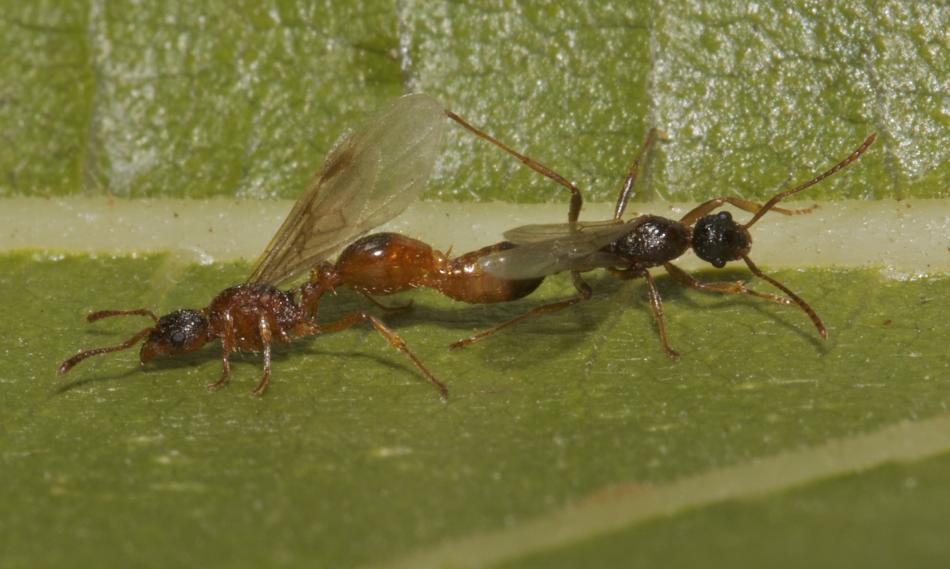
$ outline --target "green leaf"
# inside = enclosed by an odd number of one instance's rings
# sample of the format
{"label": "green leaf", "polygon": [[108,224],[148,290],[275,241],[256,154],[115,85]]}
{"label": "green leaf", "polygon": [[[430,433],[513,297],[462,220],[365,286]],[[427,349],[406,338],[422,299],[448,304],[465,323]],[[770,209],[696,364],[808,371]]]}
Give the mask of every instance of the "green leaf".
{"label": "green leaf", "polygon": [[[133,318],[84,324],[80,316],[94,309],[149,306],[161,311],[207,304],[209,293],[246,274],[246,265],[182,267],[160,256],[141,260],[73,258],[42,260],[19,254],[0,260],[0,296],[8,341],[2,355],[3,514],[1,548],[17,564],[126,564],[133,556],[156,565],[219,564],[256,566],[307,561],[325,567],[385,561],[471,534],[504,531],[574,506],[609,500],[616,486],[664,487],[680,479],[837,439],[845,441],[901,421],[945,416],[948,401],[945,320],[950,279],[890,282],[873,271],[778,271],[775,276],[810,301],[829,325],[830,340],[823,344],[798,309],[688,292],[660,278],[671,342],[683,355],[675,363],[660,352],[641,284],[595,279],[596,298],[566,313],[537,320],[458,353],[447,353],[446,343],[571,292],[567,279],[551,279],[534,300],[503,306],[462,307],[433,293],[417,294],[414,311],[385,317],[422,360],[449,384],[453,396],[446,406],[404,358],[367,327],[294,343],[277,354],[271,388],[263,399],[248,396],[260,373],[259,357],[236,358],[232,385],[211,395],[203,389],[219,372],[216,349],[138,369],[135,351],[92,358],[62,379],[53,375],[56,365],[79,348],[116,344],[145,324]],[[914,553],[918,501],[884,509],[892,526],[895,551]],[[885,495],[893,487],[873,474],[818,487],[831,501],[846,502],[853,483]],[[716,551],[716,540],[690,530],[713,523],[685,515],[662,523],[673,532],[686,532],[693,547]],[[759,515],[794,524],[796,507],[775,496],[742,516],[750,526]],[[322,318],[330,320],[365,304],[345,293],[326,305]],[[822,477],[849,474],[858,464],[844,454],[826,457]],[[903,456],[906,437],[869,452],[872,465]],[[799,484],[809,461],[800,461],[773,481],[778,490]],[[697,506],[717,502],[716,486],[698,490]],[[651,536],[656,524],[647,524],[622,540]],[[924,463],[914,476],[940,476]],[[705,516],[726,523],[719,506]],[[930,453],[950,450],[946,437]]]}
{"label": "green leaf", "polygon": [[[75,257],[85,234],[110,232],[104,221],[70,234],[76,248],[49,254],[4,251],[0,256],[0,504],[0,549],[4,566],[444,566],[447,560],[484,566],[753,565],[945,565],[947,484],[947,416],[950,357],[946,351],[950,290],[946,261],[916,267],[897,281],[878,268],[774,268],[784,257],[756,261],[811,304],[829,326],[825,343],[797,308],[691,292],[658,275],[671,343],[683,356],[674,363],[661,352],[642,283],[592,276],[593,300],[515,328],[454,354],[447,343],[574,293],[568,277],[553,277],[525,302],[490,306],[459,305],[429,290],[383,300],[390,305],[415,300],[413,311],[382,316],[452,391],[445,405],[409,362],[367,326],[293,343],[276,354],[271,388],[263,399],[248,396],[261,371],[259,356],[235,357],[233,384],[211,395],[203,387],[220,375],[218,347],[140,368],[134,350],[92,358],[61,378],[56,365],[82,348],[117,344],[148,324],[130,317],[87,324],[83,315],[96,309],[148,307],[159,312],[206,305],[216,292],[247,275],[247,263],[183,264],[176,254]],[[877,130],[878,142],[850,169],[808,192],[806,199],[933,197],[898,216],[911,228],[917,213],[950,197],[948,9],[940,4],[848,1],[831,6],[769,2],[727,7],[676,3],[595,3],[275,2],[5,2],[0,17],[0,196],[195,197],[194,210],[215,205],[208,197],[295,198],[340,134],[402,91],[426,91],[485,129],[577,182],[591,202],[611,202],[649,126],[664,130],[638,182],[638,199],[699,200],[726,194],[761,200],[828,167]],[[566,201],[563,190],[456,128],[428,197],[447,200]],[[344,290],[320,307],[324,322],[368,306],[365,300]],[[705,280],[751,278],[744,270],[698,273]],[[833,230],[857,236],[862,221],[848,220]],[[790,467],[763,477],[758,469],[779,459]],[[47,211],[39,202],[23,213],[39,223]]]}
{"label": "green leaf", "polygon": [[4,135],[19,151],[1,155],[1,194],[110,194],[120,196],[185,196],[296,197],[318,165],[317,161],[347,127],[401,92],[395,17],[391,3],[366,0],[339,11],[293,1],[269,6],[256,2],[186,2],[89,2],[70,5],[5,2],[2,26],[5,78],[0,120]]}
{"label": "green leaf", "polygon": [[[577,567],[594,559],[606,566],[635,566],[694,567],[708,565],[711,558],[721,567],[799,567],[806,565],[827,567],[842,566],[882,567],[908,565],[916,567],[941,567],[946,559],[944,517],[950,502],[945,482],[950,476],[950,456],[945,455],[928,461],[906,465],[886,465],[862,474],[855,474],[762,499],[736,501],[682,514],[671,520],[658,519],[637,528],[501,565],[507,567]],[[689,535],[689,547],[683,547],[684,535]],[[945,422],[939,426],[946,433]]]}
{"label": "green leaf", "polygon": [[[121,196],[296,196],[340,132],[403,90],[423,90],[580,184],[592,201],[611,200],[647,128],[655,125],[667,133],[646,176],[641,196],[693,201],[724,193],[760,198],[816,172],[852,151],[871,130],[882,137],[862,163],[862,175],[845,175],[812,191],[811,197],[947,197],[950,155],[945,143],[950,126],[945,94],[950,88],[950,61],[944,30],[950,27],[950,10],[941,4],[855,1],[826,6],[777,2],[697,7],[689,3],[545,4],[520,7],[505,3],[445,4],[361,0],[320,7],[301,2],[109,3],[5,2],[0,65],[7,80],[0,89],[0,130],[15,152],[0,153],[0,195],[109,194]],[[446,199],[560,200],[553,187],[461,132],[446,156],[444,173],[429,195]]]}
{"label": "green leaf", "polygon": [[[467,5],[450,4],[431,11],[409,2],[400,14],[406,19],[413,87],[443,98],[448,105],[578,183],[593,201],[613,200],[634,152],[653,125],[666,132],[641,195],[686,202],[723,194],[765,199],[778,187],[805,180],[847,155],[873,130],[882,136],[874,152],[863,161],[861,177],[842,176],[809,193],[819,199],[948,196],[950,153],[944,142],[950,133],[946,94],[950,88],[950,46],[944,32],[950,25],[950,9],[935,4],[855,1],[830,6],[780,2],[734,3],[647,2],[548,4],[546,8],[505,9],[506,3]],[[496,153],[468,150],[479,144],[469,139],[464,149],[454,156],[440,195],[460,199],[538,200],[552,197],[552,188],[539,189],[537,176],[514,165],[499,166]]]}

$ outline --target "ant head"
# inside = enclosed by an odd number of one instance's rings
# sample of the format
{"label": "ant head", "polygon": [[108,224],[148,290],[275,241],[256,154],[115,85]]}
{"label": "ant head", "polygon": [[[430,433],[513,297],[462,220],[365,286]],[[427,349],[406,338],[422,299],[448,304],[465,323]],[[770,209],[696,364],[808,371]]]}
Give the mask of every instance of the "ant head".
{"label": "ant head", "polygon": [[195,350],[204,345],[208,340],[208,333],[209,321],[202,311],[191,309],[182,309],[163,316],[158,321],[155,327],[150,329],[147,337],[140,350],[140,361],[144,364],[156,357],[170,356]]}
{"label": "ant head", "polygon": [[79,363],[92,356],[124,350],[136,345],[142,338],[146,338],[140,352],[140,361],[145,363],[155,357],[176,354],[195,350],[208,341],[209,321],[202,311],[186,309],[173,312],[159,319],[149,309],[123,310],[110,310],[100,311],[88,315],[87,320],[93,322],[109,317],[118,316],[146,316],[155,321],[156,325],[142,330],[119,345],[92,349],[81,352],[63,362],[58,369],[59,375],[63,375]]}
{"label": "ant head", "polygon": [[697,221],[692,231],[692,247],[697,256],[718,268],[722,268],[727,262],[741,258],[749,253],[752,241],[751,236],[745,226],[736,223],[728,211],[722,211],[715,214],[704,216]]}
{"label": "ant head", "polygon": [[[756,210],[752,218],[744,225],[736,224],[729,213],[724,211],[702,217],[696,223],[693,230],[692,246],[697,256],[719,268],[723,267],[727,262],[741,258],[750,263],[747,257],[752,241],[748,229],[783,199],[802,191],[816,184],[842,170],[862,155],[876,139],[876,133],[871,133],[859,147],[846,158],[825,172],[800,185],[777,194]],[[804,212],[809,210],[792,211],[775,209],[787,215]]]}

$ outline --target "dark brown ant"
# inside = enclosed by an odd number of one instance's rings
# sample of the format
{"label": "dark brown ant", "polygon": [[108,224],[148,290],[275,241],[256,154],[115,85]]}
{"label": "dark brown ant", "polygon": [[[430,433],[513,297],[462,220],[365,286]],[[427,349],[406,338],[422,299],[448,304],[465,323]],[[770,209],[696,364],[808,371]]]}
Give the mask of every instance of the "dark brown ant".
{"label": "dark brown ant", "polygon": [[222,376],[208,387],[215,390],[230,381],[230,353],[237,351],[263,352],[263,375],[253,394],[260,395],[267,387],[271,370],[271,341],[286,343],[295,338],[342,330],[366,320],[393,346],[405,354],[445,400],[448,389],[422,364],[397,334],[385,326],[378,318],[359,311],[328,324],[315,323],[317,289],[309,282],[303,285],[299,305],[292,291],[282,291],[275,287],[297,278],[355,237],[401,213],[421,193],[432,170],[447,125],[440,104],[426,95],[411,95],[402,98],[346,138],[330,154],[306,193],[300,198],[260,258],[246,283],[223,290],[205,309],[182,309],[158,318],[149,309],[101,311],[88,315],[89,322],[112,316],[148,316],[156,323],[118,345],[83,351],[62,363],[58,370],[60,376],[91,356],[128,349],[144,338],[140,353],[142,365],[154,358],[188,353],[215,339],[222,340]]}
{"label": "dark brown ant", "polygon": [[[664,323],[661,299],[648,268],[661,266],[678,282],[691,288],[725,294],[744,294],[787,305],[796,304],[808,315],[823,340],[827,338],[826,328],[812,307],[781,283],[761,271],[749,258],[752,240],[748,229],[769,211],[789,215],[808,214],[813,208],[792,210],[775,207],[777,203],[820,182],[843,169],[860,157],[875,140],[876,134],[872,133],[853,153],[825,172],[798,186],[775,195],[763,205],[736,197],[718,197],[700,204],[677,221],[653,215],[642,215],[624,222],[622,217],[640,168],[641,159],[656,138],[657,130],[652,128],[636,155],[619,194],[612,219],[598,222],[578,222],[583,201],[580,190],[572,183],[546,166],[517,152],[448,110],[448,116],[477,136],[493,144],[534,170],[567,188],[572,193],[567,224],[526,225],[504,233],[508,247],[479,258],[478,263],[483,272],[498,278],[518,281],[542,278],[563,271],[570,271],[578,297],[537,307],[525,314],[453,344],[457,348],[477,342],[502,329],[531,317],[554,312],[590,298],[592,290],[579,274],[601,267],[622,280],[644,277],[663,350],[672,357],[679,357],[669,344]],[[701,282],[671,263],[691,248],[702,259],[721,269],[729,261],[742,259],[752,273],[785,293],[784,297],[748,289],[742,281]],[[736,223],[728,211],[711,212],[727,203],[754,215],[745,225]]]}
{"label": "dark brown ant", "polygon": [[[452,258],[418,240],[394,233],[380,233],[363,237],[346,248],[335,263],[323,262],[311,272],[309,282],[304,285],[306,313],[315,313],[321,296],[343,285],[366,295],[389,295],[420,287],[428,287],[456,300],[472,304],[505,302],[520,299],[534,291],[548,275],[569,269],[580,296],[545,305],[470,338],[452,344],[453,349],[470,344],[528,318],[560,310],[590,297],[591,290],[579,273],[594,268],[607,268],[621,278],[645,277],[650,287],[651,303],[658,322],[663,346],[670,355],[676,356],[666,340],[660,299],[647,268],[662,265],[679,281],[692,287],[717,292],[753,295],[782,304],[798,303],[814,322],[823,338],[827,333],[814,311],[790,290],[758,270],[747,256],[752,241],[747,229],[769,209],[788,215],[807,213],[811,209],[791,210],[773,207],[779,200],[814,184],[841,169],[860,155],[873,140],[873,134],[853,155],[829,171],[806,184],[776,196],[764,206],[736,198],[716,198],[697,207],[678,222],[655,216],[642,216],[623,224],[620,220],[639,169],[640,160],[656,136],[654,129],[638,153],[619,197],[614,220],[591,223],[577,222],[582,203],[580,191],[563,177],[535,161],[516,152],[473,126],[449,110],[445,114],[477,135],[503,148],[528,166],[572,189],[569,223],[518,228],[505,234],[509,240]],[[789,298],[754,291],[739,283],[700,283],[670,263],[691,247],[704,259],[719,267],[742,256],[754,273],[786,292]],[[726,202],[757,214],[744,227],[735,223],[728,212],[704,215]]]}

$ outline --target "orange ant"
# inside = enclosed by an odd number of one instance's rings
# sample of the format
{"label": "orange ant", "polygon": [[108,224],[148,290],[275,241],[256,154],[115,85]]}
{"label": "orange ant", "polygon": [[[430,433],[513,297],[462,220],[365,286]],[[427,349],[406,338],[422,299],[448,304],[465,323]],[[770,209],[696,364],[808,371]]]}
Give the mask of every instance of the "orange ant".
{"label": "orange ant", "polygon": [[296,278],[350,240],[398,215],[421,193],[434,166],[446,126],[442,107],[433,98],[417,94],[400,98],[364,126],[347,136],[330,154],[306,193],[299,199],[244,283],[225,289],[204,309],[180,309],[160,318],[148,309],[98,311],[87,316],[90,323],[111,316],[148,316],[156,325],[143,329],[121,344],[83,351],[63,362],[57,371],[61,376],[88,357],[128,349],[144,339],[139,355],[142,365],[154,358],[188,353],[215,339],[222,340],[222,376],[208,387],[213,391],[230,381],[230,354],[235,351],[263,352],[263,376],[252,394],[261,395],[267,387],[271,371],[271,341],[287,343],[293,338],[343,330],[361,321],[368,321],[391,345],[405,354],[445,400],[449,391],[408,348],[404,340],[375,317],[359,311],[328,324],[315,323],[316,299],[312,283],[302,285],[299,305],[291,292],[275,288]]}
{"label": "orange ant", "polygon": [[[453,349],[469,345],[528,318],[557,311],[590,298],[592,290],[579,273],[601,268],[622,279],[644,278],[663,350],[674,359],[679,355],[669,346],[663,316],[661,299],[648,268],[662,266],[676,282],[691,288],[725,294],[743,294],[786,305],[796,304],[811,320],[823,340],[827,338],[826,328],[812,307],[781,283],[761,271],[749,258],[752,240],[749,230],[768,210],[790,216],[809,213],[813,208],[792,210],[775,207],[777,203],[820,182],[845,168],[860,157],[875,140],[876,133],[870,134],[855,151],[825,172],[794,188],[777,193],[763,205],[736,197],[718,197],[698,205],[677,221],[653,215],[642,215],[624,222],[622,217],[639,171],[641,159],[656,138],[657,130],[652,128],[636,155],[619,194],[612,219],[594,222],[579,222],[578,218],[583,202],[581,192],[574,184],[541,163],[521,154],[449,111],[448,116],[475,135],[493,144],[542,175],[567,188],[572,193],[567,224],[526,225],[504,233],[509,246],[478,259],[482,271],[497,278],[517,280],[542,278],[563,271],[570,271],[578,297],[537,307],[525,314],[453,344]],[[749,289],[740,281],[700,282],[671,262],[691,248],[702,259],[721,269],[729,261],[742,259],[752,273],[785,293],[784,297]],[[749,221],[741,225],[735,222],[728,211],[712,212],[726,203],[753,214]]]}

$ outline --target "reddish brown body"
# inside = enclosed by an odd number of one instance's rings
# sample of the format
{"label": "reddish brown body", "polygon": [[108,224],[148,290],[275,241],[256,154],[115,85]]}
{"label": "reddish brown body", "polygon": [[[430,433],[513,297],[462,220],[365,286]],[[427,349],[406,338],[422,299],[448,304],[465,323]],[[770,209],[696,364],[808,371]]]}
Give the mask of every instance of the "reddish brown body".
{"label": "reddish brown body", "polygon": [[254,393],[260,395],[266,388],[270,378],[272,340],[287,344],[292,338],[342,330],[362,321],[368,321],[394,347],[405,353],[445,399],[447,390],[408,349],[403,340],[375,317],[360,311],[328,324],[316,324],[317,305],[322,295],[342,285],[368,295],[386,295],[419,287],[433,288],[454,299],[471,303],[490,303],[514,300],[528,295],[540,285],[544,277],[517,280],[494,277],[481,269],[478,260],[489,254],[510,249],[513,245],[503,242],[451,259],[420,241],[392,233],[379,233],[359,239],[343,250],[336,263],[323,263],[310,272],[310,280],[301,287],[301,300],[299,305],[292,294],[265,283],[245,283],[225,289],[204,309],[181,309],[159,318],[145,309],[129,311],[104,311],[89,315],[90,322],[108,316],[135,314],[149,316],[155,320],[155,326],[144,330],[119,346],[85,351],[65,361],[60,368],[61,375],[89,356],[129,348],[144,337],[139,359],[145,363],[157,357],[171,356],[195,350],[219,338],[222,344],[222,376],[208,388],[215,389],[227,383],[230,377],[229,354],[238,351],[263,352],[263,376]]}
{"label": "reddish brown body", "polygon": [[288,343],[292,337],[305,336],[310,332],[310,326],[304,319],[302,310],[295,301],[292,293],[283,291],[266,284],[242,284],[224,290],[215,298],[206,310],[209,322],[208,334],[209,338],[221,338],[225,344],[230,344],[233,351],[260,352],[264,347],[261,334],[262,327],[268,329],[272,337],[282,343]]}
{"label": "reddish brown body", "polygon": [[172,355],[181,351],[191,351],[210,341],[221,339],[226,354],[237,351],[260,352],[267,349],[267,344],[272,338],[284,344],[292,338],[314,334],[314,326],[304,316],[292,293],[280,290],[270,285],[257,283],[244,283],[224,290],[216,296],[208,307],[201,310],[185,309],[176,311],[162,317],[143,345],[141,351],[141,360],[146,362],[156,357]]}
{"label": "reddish brown body", "polygon": [[236,351],[264,352],[264,375],[254,393],[262,393],[268,384],[270,372],[270,344],[273,339],[286,344],[294,337],[313,335],[323,330],[303,314],[302,308],[295,302],[293,294],[264,283],[244,283],[224,290],[216,296],[208,307],[200,310],[192,309],[177,310],[158,318],[148,310],[122,311],[104,311],[91,314],[89,320],[94,321],[104,317],[126,314],[150,315],[155,321],[155,326],[144,330],[120,346],[82,352],[64,362],[59,369],[60,374],[65,373],[75,365],[89,356],[127,348],[145,336],[140,352],[140,359],[143,364],[157,357],[171,356],[195,350],[216,339],[221,339],[223,372],[221,378],[209,387],[216,388],[225,384],[230,378],[229,354]]}
{"label": "reddish brown body", "polygon": [[335,263],[323,263],[311,272],[310,281],[304,285],[302,304],[307,314],[314,314],[320,297],[340,286],[346,286],[358,292],[370,295],[387,295],[421,287],[432,288],[458,301],[476,304],[504,302],[519,299],[533,292],[543,282],[543,277],[518,280],[499,278],[485,272],[478,263],[479,259],[487,255],[512,248],[513,244],[502,242],[450,259],[443,253],[418,240],[394,233],[378,233],[361,238],[346,248]]}
{"label": "reddish brown body", "polygon": [[[203,309],[181,309],[158,318],[152,312],[145,309],[126,311],[102,311],[91,314],[87,319],[91,322],[105,317],[121,315],[139,315],[148,316],[155,320],[155,326],[144,330],[118,346],[84,351],[63,362],[59,369],[60,374],[66,373],[78,363],[91,356],[127,349],[145,337],[140,352],[140,359],[143,364],[157,357],[172,356],[195,350],[216,339],[220,339],[222,344],[222,375],[218,381],[209,385],[209,389],[217,389],[230,380],[230,354],[237,351],[263,352],[263,376],[254,393],[259,395],[265,390],[269,382],[271,366],[271,344],[273,340],[286,344],[293,338],[343,330],[361,321],[368,321],[393,346],[407,355],[431,383],[438,388],[441,396],[447,397],[447,390],[408,349],[404,341],[376,318],[361,311],[353,313],[337,321],[321,326],[295,300],[292,292],[284,291],[264,283],[244,283],[224,290],[214,298],[209,306]],[[306,297],[309,282],[303,288]]]}
{"label": "reddish brown body", "polygon": [[235,351],[262,352],[264,363],[263,376],[254,393],[260,395],[266,388],[270,378],[272,340],[287,344],[292,338],[342,330],[362,321],[367,321],[395,347],[407,355],[444,398],[448,391],[407,348],[404,341],[377,318],[360,311],[328,324],[318,325],[315,320],[318,302],[323,295],[339,286],[347,286],[366,295],[387,295],[420,287],[433,288],[454,299],[470,303],[493,303],[519,299],[534,291],[545,278],[508,279],[491,276],[480,267],[478,260],[487,255],[512,248],[510,243],[503,242],[450,259],[444,254],[417,240],[393,233],[380,233],[357,239],[341,253],[336,263],[322,263],[310,272],[310,279],[301,288],[301,300],[299,305],[292,294],[265,283],[245,283],[225,289],[204,309],[181,309],[158,318],[148,310],[120,311],[104,311],[90,315],[90,322],[108,316],[136,314],[150,316],[155,320],[155,326],[144,330],[119,346],[85,351],[64,362],[60,368],[61,375],[89,356],[129,348],[144,337],[139,359],[145,363],[157,357],[171,356],[195,350],[219,338],[222,344],[222,376],[208,388],[215,389],[227,383],[230,377],[229,355]]}

